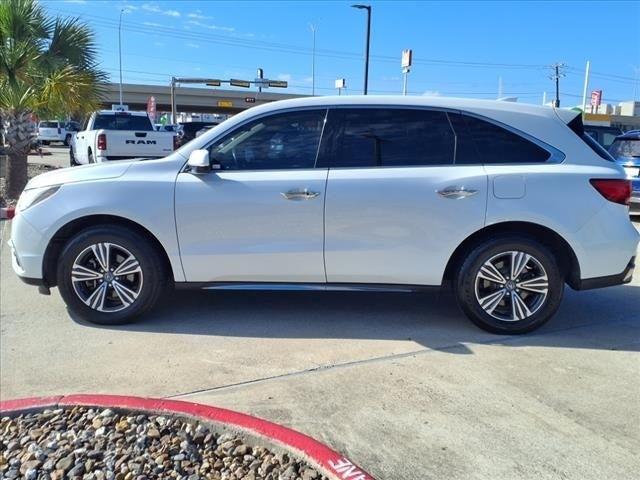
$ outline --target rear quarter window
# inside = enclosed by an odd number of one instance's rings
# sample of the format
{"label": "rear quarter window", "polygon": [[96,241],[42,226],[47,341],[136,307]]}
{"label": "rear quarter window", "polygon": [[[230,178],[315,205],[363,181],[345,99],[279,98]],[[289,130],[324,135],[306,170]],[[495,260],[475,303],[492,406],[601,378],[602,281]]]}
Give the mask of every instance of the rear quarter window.
{"label": "rear quarter window", "polygon": [[458,138],[456,158],[456,164],[471,164],[475,163],[492,164],[513,164],[544,163],[550,158],[551,153],[528,139],[493,123],[466,114],[449,114]]}

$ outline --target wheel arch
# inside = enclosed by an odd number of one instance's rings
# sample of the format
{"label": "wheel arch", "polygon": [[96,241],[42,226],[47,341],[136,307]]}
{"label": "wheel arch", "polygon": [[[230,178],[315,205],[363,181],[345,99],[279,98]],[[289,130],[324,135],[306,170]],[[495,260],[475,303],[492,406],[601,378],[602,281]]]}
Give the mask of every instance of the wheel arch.
{"label": "wheel arch", "polygon": [[59,258],[64,246],[71,237],[81,231],[89,227],[105,225],[116,225],[127,228],[135,231],[149,240],[154,246],[160,254],[166,268],[170,275],[170,278],[174,279],[174,272],[168,255],[165,249],[155,235],[146,228],[138,223],[127,218],[114,215],[99,214],[80,217],[73,220],[58,229],[49,242],[45,251],[43,262],[43,278],[47,286],[53,286],[57,285],[56,271]]}
{"label": "wheel arch", "polygon": [[545,226],[535,223],[519,221],[511,221],[489,225],[475,232],[466,238],[455,250],[448,261],[443,278],[443,284],[451,284],[457,270],[464,259],[465,253],[487,239],[497,235],[510,234],[525,235],[539,242],[549,249],[554,256],[559,266],[565,281],[574,289],[578,286],[581,278],[579,261],[572,247],[560,234]]}

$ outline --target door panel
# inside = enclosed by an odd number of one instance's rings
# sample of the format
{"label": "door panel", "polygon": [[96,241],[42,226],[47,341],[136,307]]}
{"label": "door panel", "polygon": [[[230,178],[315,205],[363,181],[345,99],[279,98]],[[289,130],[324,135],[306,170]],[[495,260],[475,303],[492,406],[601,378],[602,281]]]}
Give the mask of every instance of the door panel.
{"label": "door panel", "polygon": [[179,173],[176,186],[176,219],[182,262],[187,281],[196,282],[326,282],[323,255],[323,215],[327,169],[300,170],[244,171],[221,171],[203,175]]}
{"label": "door panel", "polygon": [[[430,167],[336,169],[329,172],[326,206],[325,259],[328,282],[440,285],[447,262],[457,246],[466,238],[484,225],[487,196],[487,178],[482,166],[434,166]],[[475,193],[457,198],[443,196],[438,192],[462,187],[467,191]]]}

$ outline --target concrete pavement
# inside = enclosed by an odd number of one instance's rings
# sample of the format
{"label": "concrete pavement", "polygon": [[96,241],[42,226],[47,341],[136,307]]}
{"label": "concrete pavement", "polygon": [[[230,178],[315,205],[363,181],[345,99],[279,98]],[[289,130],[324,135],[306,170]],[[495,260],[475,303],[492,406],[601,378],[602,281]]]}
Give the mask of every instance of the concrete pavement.
{"label": "concrete pavement", "polygon": [[11,272],[8,249],[8,222],[3,222],[0,258],[0,399],[73,392],[122,393],[186,399],[244,411],[298,429],[343,452],[380,479],[511,479],[515,478],[636,479],[640,464],[640,276],[630,285],[588,292],[568,291],[557,317],[536,333],[519,337],[500,337],[480,331],[465,319],[446,295],[343,293],[175,292],[144,322],[117,328],[96,327],[70,318],[56,290],[49,298],[22,284]]}

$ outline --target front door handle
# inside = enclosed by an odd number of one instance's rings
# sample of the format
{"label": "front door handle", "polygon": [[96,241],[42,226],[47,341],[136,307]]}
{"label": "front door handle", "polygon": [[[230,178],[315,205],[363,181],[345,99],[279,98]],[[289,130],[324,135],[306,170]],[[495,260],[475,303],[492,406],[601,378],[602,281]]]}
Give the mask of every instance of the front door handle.
{"label": "front door handle", "polygon": [[319,196],[321,192],[316,192],[310,191],[306,188],[302,189],[293,189],[286,192],[281,192],[281,194],[285,199],[289,200],[293,200],[295,201],[312,199]]}
{"label": "front door handle", "polygon": [[469,197],[474,195],[478,193],[478,189],[468,189],[463,186],[448,186],[441,190],[437,190],[437,192],[441,197],[449,199],[461,199]]}

